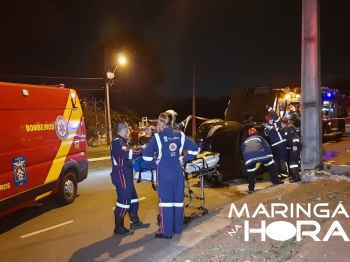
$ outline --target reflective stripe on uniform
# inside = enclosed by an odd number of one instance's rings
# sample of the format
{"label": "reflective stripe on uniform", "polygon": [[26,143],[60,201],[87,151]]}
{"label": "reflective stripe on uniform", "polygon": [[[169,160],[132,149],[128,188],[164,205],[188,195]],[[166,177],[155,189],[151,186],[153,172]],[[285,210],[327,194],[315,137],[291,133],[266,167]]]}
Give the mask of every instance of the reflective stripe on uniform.
{"label": "reflective stripe on uniform", "polygon": [[179,155],[181,155],[181,153],[182,153],[185,142],[185,134],[182,132],[180,132],[181,136],[181,145],[179,149]]}
{"label": "reflective stripe on uniform", "polygon": [[142,156],[142,158],[146,161],[152,161],[153,159],[153,157]]}
{"label": "reflective stripe on uniform", "polygon": [[114,157],[115,156],[112,156],[113,164],[114,166],[118,166],[117,162]]}
{"label": "reflective stripe on uniform", "polygon": [[158,147],[158,157],[157,161],[160,161],[162,156],[162,144],[160,140],[159,134],[157,133],[155,133],[154,136],[156,139],[156,140]]}
{"label": "reflective stripe on uniform", "polygon": [[246,140],[245,143],[247,143],[253,140],[257,140],[261,142],[261,139],[256,137],[255,138],[251,138]]}
{"label": "reflective stripe on uniform", "polygon": [[131,149],[129,149],[129,152],[128,159],[132,159],[133,154],[133,150]]}
{"label": "reflective stripe on uniform", "polygon": [[[271,145],[272,146],[274,146],[281,143],[286,141],[286,139],[284,139]],[[280,138],[282,139],[280,135],[279,133]]]}
{"label": "reflective stripe on uniform", "polygon": [[265,155],[267,156],[258,157],[250,159],[245,162],[245,165],[249,164],[251,162],[256,160],[257,161],[265,159],[268,157],[272,157],[271,158],[274,156],[270,155]]}
{"label": "reflective stripe on uniform", "polygon": [[169,203],[161,202],[163,203],[159,203],[159,207],[173,207],[173,203]]}
{"label": "reflective stripe on uniform", "polygon": [[126,205],[116,202],[117,206],[122,208],[129,209],[130,207],[130,205]]}
{"label": "reflective stripe on uniform", "polygon": [[247,172],[252,172],[257,170],[259,168],[257,167],[251,169],[247,169]]}
{"label": "reflective stripe on uniform", "polygon": [[299,139],[293,139],[293,142],[299,142]]}
{"label": "reflective stripe on uniform", "polygon": [[188,150],[187,153],[193,155],[198,155],[198,151],[194,151]]}
{"label": "reflective stripe on uniform", "polygon": [[183,201],[182,203],[167,203],[161,202],[163,203],[159,203],[159,207],[183,207],[184,205]]}
{"label": "reflective stripe on uniform", "polygon": [[274,160],[271,160],[269,163],[265,164],[264,165],[264,166],[268,166],[274,163]]}
{"label": "reflective stripe on uniform", "polygon": [[290,165],[290,168],[297,168],[298,166],[298,164],[294,164],[296,165]]}

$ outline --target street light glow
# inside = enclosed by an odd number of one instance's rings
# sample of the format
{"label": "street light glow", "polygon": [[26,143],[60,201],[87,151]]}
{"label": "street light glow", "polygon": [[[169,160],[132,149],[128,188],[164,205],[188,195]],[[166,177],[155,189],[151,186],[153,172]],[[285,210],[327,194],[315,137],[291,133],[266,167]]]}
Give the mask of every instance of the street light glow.
{"label": "street light glow", "polygon": [[106,98],[107,116],[108,126],[107,130],[108,134],[109,146],[112,142],[112,129],[111,124],[110,107],[109,94],[109,90],[110,80],[112,80],[115,76],[115,74],[114,73],[117,68],[119,64],[124,64],[126,63],[126,59],[121,52],[120,54],[119,52],[116,65],[113,71],[113,72],[108,71],[106,74],[108,81],[106,81],[106,90],[105,88],[106,94]]}
{"label": "street light glow", "polygon": [[120,64],[125,64],[126,62],[126,58],[123,56],[121,56],[121,58],[120,56],[118,60]]}

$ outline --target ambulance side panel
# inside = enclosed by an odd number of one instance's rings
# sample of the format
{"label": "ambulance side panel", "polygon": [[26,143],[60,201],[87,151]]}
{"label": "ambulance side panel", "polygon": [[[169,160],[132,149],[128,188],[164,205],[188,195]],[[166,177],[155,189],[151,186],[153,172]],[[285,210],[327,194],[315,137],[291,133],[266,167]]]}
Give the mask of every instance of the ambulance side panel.
{"label": "ambulance side panel", "polygon": [[9,126],[1,130],[0,155],[0,186],[5,185],[0,192],[0,216],[8,213],[58,191],[61,177],[68,169],[75,174],[77,182],[81,181],[87,177],[86,138],[81,106],[74,90],[58,88],[4,83],[0,83],[0,90],[2,94],[0,101],[0,115],[6,119]]}

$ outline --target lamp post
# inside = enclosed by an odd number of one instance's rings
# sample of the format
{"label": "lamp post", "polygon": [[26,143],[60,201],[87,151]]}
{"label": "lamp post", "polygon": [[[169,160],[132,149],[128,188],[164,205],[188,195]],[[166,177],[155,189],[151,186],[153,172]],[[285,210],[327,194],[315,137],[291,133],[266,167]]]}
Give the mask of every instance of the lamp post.
{"label": "lamp post", "polygon": [[115,74],[114,73],[117,68],[119,64],[124,64],[126,61],[125,57],[120,53],[118,55],[118,60],[113,72],[108,71],[106,74],[107,78],[105,89],[106,93],[106,98],[107,116],[107,131],[108,135],[107,140],[107,145],[110,145],[112,141],[112,130],[111,123],[110,108],[109,89],[110,85],[110,81],[114,78]]}

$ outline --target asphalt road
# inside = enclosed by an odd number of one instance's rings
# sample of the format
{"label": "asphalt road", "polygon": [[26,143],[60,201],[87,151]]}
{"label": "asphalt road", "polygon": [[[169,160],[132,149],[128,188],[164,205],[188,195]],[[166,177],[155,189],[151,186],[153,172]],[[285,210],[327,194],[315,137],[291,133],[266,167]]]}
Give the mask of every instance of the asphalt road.
{"label": "asphalt road", "polygon": [[[150,257],[147,251],[143,251],[144,246],[152,244],[152,250],[153,254],[170,243],[165,240],[154,239],[154,235],[158,228],[156,224],[156,216],[158,212],[157,195],[149,183],[135,183],[140,202],[139,215],[142,221],[151,223],[150,228],[137,230],[134,235],[125,237],[113,234],[114,222],[114,215],[113,211],[116,199],[116,192],[110,180],[110,160],[89,163],[89,174],[87,179],[78,185],[78,196],[73,204],[65,206],[58,206],[51,197],[44,200],[41,206],[28,208],[19,211],[0,219],[0,260],[8,262],[16,261],[80,261],[122,261],[126,253],[130,254],[130,250],[135,250],[139,257],[146,259]],[[187,226],[210,215],[221,207],[232,203],[234,199],[242,198],[244,195],[232,187],[205,188],[206,206],[210,213],[202,218],[194,218]],[[198,180],[193,178],[191,187],[199,196],[200,188],[194,186]],[[185,208],[186,215],[199,211],[195,208]],[[193,200],[192,206],[196,207],[200,206],[199,200]],[[126,223],[127,227],[129,223],[128,217]]]}

